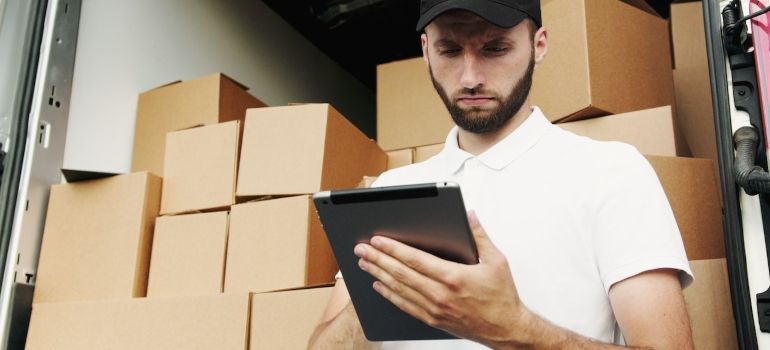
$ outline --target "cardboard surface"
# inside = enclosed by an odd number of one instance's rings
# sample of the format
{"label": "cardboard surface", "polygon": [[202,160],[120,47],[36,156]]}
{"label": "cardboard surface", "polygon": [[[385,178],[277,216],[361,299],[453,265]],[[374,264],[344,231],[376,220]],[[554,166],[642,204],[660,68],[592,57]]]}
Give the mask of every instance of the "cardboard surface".
{"label": "cardboard surface", "polygon": [[410,59],[392,62],[377,66],[377,85],[376,89],[377,117],[377,143],[385,150],[394,150],[429,144],[444,142],[448,132],[455,124],[432,84],[427,65],[422,57]]}
{"label": "cardboard surface", "polygon": [[685,141],[678,131],[673,117],[672,108],[667,106],[657,108],[572,122],[555,124],[563,129],[570,131],[576,134],[589,137],[596,140],[607,141],[619,141],[635,146],[642,154],[665,156],[689,156],[689,151]]}
{"label": "cardboard surface", "polygon": [[347,188],[354,188],[365,175],[376,176],[386,169],[387,156],[377,145],[328,104],[308,104],[304,105],[252,109],[248,111],[244,134],[237,188],[237,196],[242,197],[269,195],[292,195],[313,193],[317,191]]}
{"label": "cardboard surface", "polygon": [[725,350],[738,349],[734,319],[731,304],[731,296],[729,287],[726,263],[725,259],[711,259],[705,260],[690,261],[690,266],[696,281],[683,291],[691,325],[695,349],[702,350]]}
{"label": "cardboard surface", "polygon": [[239,204],[232,207],[228,244],[224,291],[228,293],[235,292],[262,292],[304,287],[334,282],[334,276],[338,270],[334,257],[317,215],[310,196],[304,195]]}
{"label": "cardboard surface", "polygon": [[225,208],[235,203],[235,188],[237,171],[240,121],[222,123],[168,133],[166,144],[165,166],[161,210],[162,215]]}
{"label": "cardboard surface", "polygon": [[387,170],[393,169],[401,167],[412,164],[414,160],[414,151],[411,147],[406,149],[404,149],[386,152],[387,156]]}
{"label": "cardboard surface", "polygon": [[698,67],[708,67],[705,30],[703,18],[703,12],[702,1],[694,1],[696,2],[677,3],[671,4],[671,32],[675,69]]}
{"label": "cardboard surface", "polygon": [[717,184],[713,172],[713,161],[706,159],[675,157],[646,156],[650,162],[658,176],[670,203],[680,230],[687,254],[689,260],[716,259],[725,257],[724,237],[723,232],[721,203],[719,197]]}
{"label": "cardboard surface", "polygon": [[305,349],[312,334],[331,296],[332,287],[317,288],[258,294],[252,295],[252,305],[250,343],[250,350],[263,349],[267,350],[278,349]]}
{"label": "cardboard surface", "polygon": [[166,133],[195,126],[213,124],[226,121],[237,120],[243,121],[246,109],[266,106],[263,102],[249,94],[246,87],[223,74],[214,74],[187,81],[172,83],[141,93],[138,98],[136,123],[131,170],[136,171],[147,170],[163,177],[163,160],[166,141]]}
{"label": "cardboard surface", "polygon": [[42,243],[35,289],[34,303],[42,303],[87,300],[125,299],[145,296],[154,222],[159,210],[161,179],[146,172],[142,172],[68,184],[52,185]]}
{"label": "cardboard surface", "polygon": [[31,323],[26,345],[26,350],[47,349],[127,349],[164,349],[223,349],[242,350],[248,347],[250,294],[241,294],[172,298],[147,298],[119,301],[38,304],[33,307]]}
{"label": "cardboard surface", "polygon": [[549,51],[545,61],[536,69],[531,95],[531,102],[541,107],[548,118],[553,121],[570,121],[611,114],[615,114],[674,104],[674,100],[669,31],[667,22],[657,16],[618,0],[543,0],[541,4],[543,22],[549,33]]}
{"label": "cardboard surface", "polygon": [[374,182],[378,179],[378,177],[366,176],[364,176],[361,181],[357,187],[358,188],[370,188]]}
{"label": "cardboard surface", "polygon": [[439,144],[429,145],[425,146],[415,147],[415,152],[414,162],[417,163],[424,161],[436,155],[442,151],[444,147],[444,142]]}
{"label": "cardboard surface", "polygon": [[228,212],[208,213],[161,217],[156,220],[147,294],[148,297],[205,295],[221,293],[223,289],[224,269],[228,227]]}

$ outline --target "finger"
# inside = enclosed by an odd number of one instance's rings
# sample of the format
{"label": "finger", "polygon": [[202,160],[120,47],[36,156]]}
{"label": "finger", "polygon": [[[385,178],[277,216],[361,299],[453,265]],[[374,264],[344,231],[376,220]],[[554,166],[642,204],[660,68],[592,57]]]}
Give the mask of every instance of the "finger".
{"label": "finger", "polygon": [[474,210],[468,211],[468,220],[476,245],[480,260],[489,259],[495,256],[500,256],[500,251],[491,240],[483,227],[480,223]]}
{"label": "finger", "polygon": [[435,327],[436,323],[435,319],[424,308],[399,294],[395,292],[382,282],[375,282],[372,287],[381,295],[392,303],[401,310],[410,315],[427,324]]}
{"label": "finger", "polygon": [[396,294],[402,298],[426,310],[434,310],[435,308],[434,304],[428,300],[425,296],[418,291],[403,283],[376,265],[370,263],[363,259],[359,260],[359,262],[361,269],[368,273],[378,281],[388,287],[391,292]]}
{"label": "finger", "polygon": [[378,250],[394,258],[410,268],[431,279],[439,281],[443,281],[443,277],[448,275],[460,268],[461,264],[445,260],[421,250],[402,243],[384,236],[374,236],[371,241],[372,246]]}
{"label": "finger", "polygon": [[[400,261],[396,258],[378,250],[378,249],[365,244],[361,244],[356,247],[355,253],[363,259],[358,264],[377,279],[387,282],[388,278],[394,280],[411,288],[424,295],[429,291],[440,287],[440,285],[429,277],[422,274]],[[394,283],[388,283],[389,286],[394,286]]]}

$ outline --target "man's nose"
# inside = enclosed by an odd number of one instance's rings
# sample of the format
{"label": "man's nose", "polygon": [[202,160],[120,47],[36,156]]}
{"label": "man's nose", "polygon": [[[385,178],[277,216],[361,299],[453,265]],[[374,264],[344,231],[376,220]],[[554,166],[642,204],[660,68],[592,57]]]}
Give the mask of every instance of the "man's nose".
{"label": "man's nose", "polygon": [[461,78],[461,83],[464,88],[471,89],[476,88],[485,84],[485,77],[481,68],[482,63],[478,55],[470,50],[466,50],[464,54],[463,70]]}

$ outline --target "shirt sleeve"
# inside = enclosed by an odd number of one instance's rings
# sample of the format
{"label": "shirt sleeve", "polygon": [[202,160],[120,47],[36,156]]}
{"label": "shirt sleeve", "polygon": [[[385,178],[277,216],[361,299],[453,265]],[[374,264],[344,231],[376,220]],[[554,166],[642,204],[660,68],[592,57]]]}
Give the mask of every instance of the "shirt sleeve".
{"label": "shirt sleeve", "polygon": [[665,268],[678,270],[683,288],[687,286],[694,280],[689,266],[681,236],[669,202],[657,176],[649,162],[633,147],[624,145],[612,159],[607,159],[604,186],[594,190],[598,193],[594,198],[595,227],[592,237],[595,257],[606,292],[617,282],[650,270]]}

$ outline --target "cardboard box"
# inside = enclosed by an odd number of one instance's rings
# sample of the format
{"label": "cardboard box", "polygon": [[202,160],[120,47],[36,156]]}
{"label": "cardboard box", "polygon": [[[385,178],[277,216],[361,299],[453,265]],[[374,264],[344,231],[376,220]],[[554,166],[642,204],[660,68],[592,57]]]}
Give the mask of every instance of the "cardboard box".
{"label": "cardboard box", "polygon": [[408,148],[404,149],[386,152],[387,156],[387,170],[393,169],[401,167],[412,164],[414,159],[414,149]]}
{"label": "cardboard box", "polygon": [[738,349],[734,319],[731,304],[731,296],[729,287],[726,263],[725,259],[709,259],[703,260],[690,261],[690,266],[695,278],[694,283],[683,291],[691,325],[695,349],[702,350],[725,350]]}
{"label": "cardboard box", "polygon": [[656,172],[665,191],[679,227],[689,260],[717,259],[725,257],[724,236],[723,232],[721,203],[719,198],[718,189],[713,172],[713,161],[706,159],[671,157],[646,156]]}
{"label": "cardboard box", "polygon": [[385,150],[394,150],[429,144],[444,142],[447,134],[454,125],[453,121],[431,82],[428,67],[422,57],[420,57],[377,65],[377,85],[376,89],[377,119],[377,143]]}
{"label": "cardboard box", "polygon": [[248,347],[250,304],[251,294],[240,294],[171,298],[147,298],[119,301],[38,304],[33,306],[31,321],[26,343],[26,350],[45,349],[159,349],[223,349],[242,350]]}
{"label": "cardboard box", "polygon": [[235,205],[232,209],[228,244],[224,291],[228,293],[235,292],[261,292],[297,288],[334,282],[334,277],[338,269],[332,252],[315,210],[311,196],[299,196],[259,201]]}
{"label": "cardboard box", "polygon": [[235,188],[237,171],[240,121],[233,121],[224,123],[193,128],[169,133],[167,137],[161,214],[175,214],[206,210],[224,209],[235,203]]}
{"label": "cardboard box", "polygon": [[436,155],[442,151],[444,147],[444,143],[439,143],[441,144],[437,144],[417,147],[415,149],[415,153],[414,162],[417,163],[422,162]]}
{"label": "cardboard box", "polygon": [[358,188],[370,188],[374,182],[378,179],[378,177],[366,176],[364,176],[361,181],[357,187]]}
{"label": "cardboard box", "polygon": [[251,109],[247,114],[236,195],[246,197],[268,195],[292,195],[313,193],[317,191],[347,188],[354,188],[365,175],[376,176],[386,169],[387,156],[381,149],[331,106],[327,104],[309,104],[292,106]]}
{"label": "cardboard box", "polygon": [[540,106],[549,120],[563,122],[611,114],[615,114],[674,104],[674,97],[668,21],[619,0],[542,0],[543,25],[548,29],[549,50],[545,61],[536,69],[530,99],[533,104]]}
{"label": "cardboard box", "polygon": [[250,350],[295,349],[306,349],[311,336],[323,313],[331,295],[332,287],[317,288],[258,294],[253,295],[252,302],[250,345]]}
{"label": "cardboard box", "polygon": [[131,167],[132,171],[149,171],[163,177],[163,160],[166,137],[166,133],[200,125],[205,125],[234,120],[244,120],[246,109],[265,106],[265,104],[247,92],[248,88],[223,74],[214,74],[191,80],[167,84],[140,94],[138,99],[136,123]]}
{"label": "cardboard box", "polygon": [[187,215],[160,217],[156,220],[147,294],[150,297],[204,295],[221,293],[223,289],[224,269],[229,216],[227,211]]}
{"label": "cardboard box", "polygon": [[35,303],[89,300],[122,299],[145,296],[154,221],[158,213],[161,187],[161,179],[147,172],[143,172],[69,184],[52,185],[40,255],[34,299]]}
{"label": "cardboard box", "polygon": [[572,122],[556,124],[561,128],[582,136],[586,136],[596,140],[607,141],[619,141],[635,146],[642,154],[665,156],[689,156],[689,151],[686,142],[679,132],[674,120],[671,106],[665,106],[656,108],[633,112]]}

